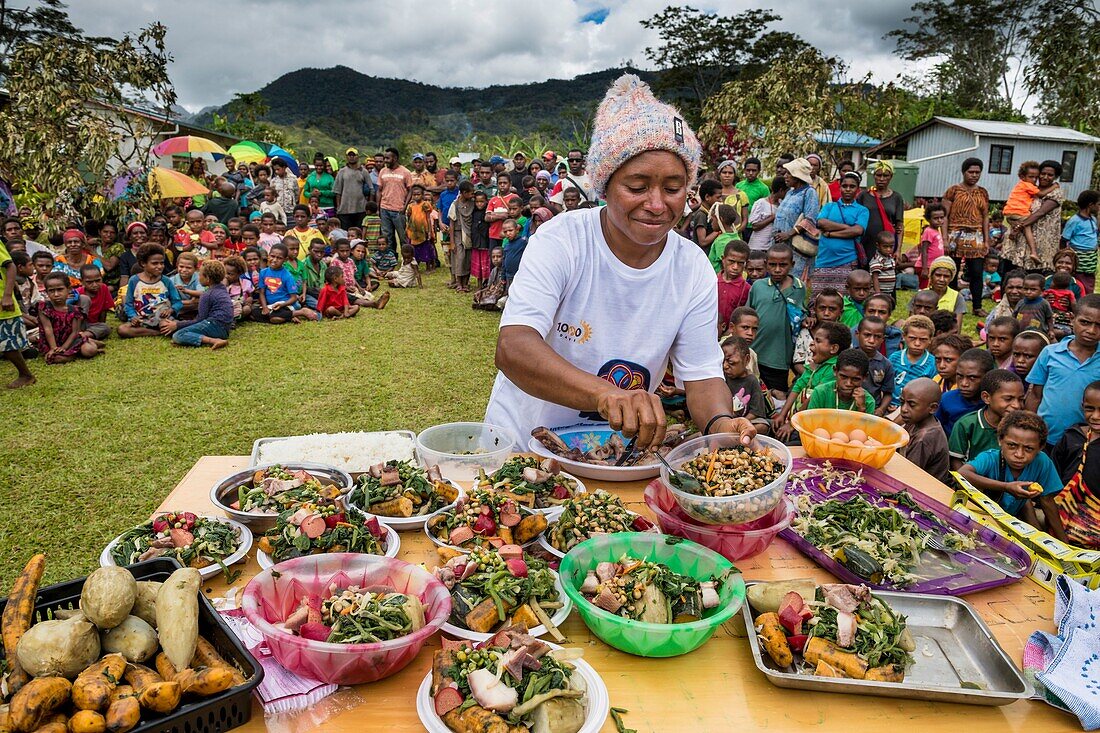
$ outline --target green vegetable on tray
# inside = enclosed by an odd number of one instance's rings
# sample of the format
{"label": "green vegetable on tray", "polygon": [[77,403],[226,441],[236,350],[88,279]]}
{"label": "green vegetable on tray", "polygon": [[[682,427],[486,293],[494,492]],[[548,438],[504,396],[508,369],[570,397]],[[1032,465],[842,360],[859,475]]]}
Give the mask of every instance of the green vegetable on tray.
{"label": "green vegetable on tray", "polygon": [[349,496],[350,503],[375,515],[406,518],[414,516],[425,516],[455,501],[458,497],[458,489],[441,479],[437,466],[425,469],[408,461],[390,461],[370,467],[370,471],[360,476]]}
{"label": "green vegetable on tray", "polygon": [[528,508],[541,509],[560,505],[575,496],[579,485],[577,481],[562,474],[559,463],[553,459],[543,459],[527,456],[516,456],[505,462],[501,467],[491,474],[485,474],[484,470],[480,470],[476,485],[505,494]]}
{"label": "green vegetable on tray", "polygon": [[279,465],[255,471],[251,482],[238,486],[237,501],[231,504],[231,508],[246,512],[262,511],[274,513],[305,503],[333,503],[340,497],[340,489],[335,486],[322,484],[320,480],[303,470],[291,471]]}

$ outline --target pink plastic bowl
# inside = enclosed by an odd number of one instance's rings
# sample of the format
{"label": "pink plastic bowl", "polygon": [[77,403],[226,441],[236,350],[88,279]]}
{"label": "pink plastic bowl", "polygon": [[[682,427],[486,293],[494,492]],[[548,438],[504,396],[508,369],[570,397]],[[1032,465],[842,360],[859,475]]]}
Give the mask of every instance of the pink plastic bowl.
{"label": "pink plastic bowl", "polygon": [[756,555],[765,549],[783,529],[787,528],[795,516],[794,504],[785,496],[776,508],[763,517],[748,523],[737,525],[709,525],[698,523],[683,511],[674,497],[664,486],[659,479],[648,484],[644,492],[644,501],[656,517],[662,532],[691,540],[708,548],[735,562]]}
{"label": "pink plastic bowl", "polygon": [[[285,667],[293,672],[330,683],[351,685],[376,681],[398,672],[416,657],[424,643],[440,629],[451,613],[452,603],[447,588],[430,573],[420,567],[392,558],[352,553],[332,553],[307,556],[288,560],[258,574],[246,586],[242,600],[242,610],[251,623],[262,633],[275,658]],[[278,630],[272,625],[282,621],[298,606],[301,598],[309,594],[325,595],[332,582],[341,587],[382,585],[418,597],[426,607],[426,625],[418,631],[394,640],[376,643],[342,644],[313,641]]]}

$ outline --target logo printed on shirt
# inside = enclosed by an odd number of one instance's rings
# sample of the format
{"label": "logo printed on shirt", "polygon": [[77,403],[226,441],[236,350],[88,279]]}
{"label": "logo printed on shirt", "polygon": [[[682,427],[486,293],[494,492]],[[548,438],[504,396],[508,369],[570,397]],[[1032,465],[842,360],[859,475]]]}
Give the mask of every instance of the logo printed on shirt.
{"label": "logo printed on shirt", "polygon": [[560,338],[579,344],[583,344],[588,342],[592,335],[592,329],[590,325],[587,321],[581,320],[578,326],[563,322],[556,323],[555,330]]}
{"label": "logo printed on shirt", "polygon": [[265,278],[264,279],[264,286],[268,292],[274,294],[279,290],[283,283],[283,281],[279,278],[270,276]]}
{"label": "logo printed on shirt", "polygon": [[[614,359],[606,362],[597,372],[597,376],[624,390],[639,390],[648,391],[651,381],[650,371],[645,366],[623,359]],[[603,420],[602,416],[595,411],[578,413],[580,418],[588,420]]]}

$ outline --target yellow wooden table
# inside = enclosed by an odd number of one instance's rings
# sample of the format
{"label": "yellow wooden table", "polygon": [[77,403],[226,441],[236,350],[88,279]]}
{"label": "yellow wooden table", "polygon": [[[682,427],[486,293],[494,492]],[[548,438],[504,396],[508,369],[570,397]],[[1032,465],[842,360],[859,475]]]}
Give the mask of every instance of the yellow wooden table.
{"label": "yellow wooden table", "polygon": [[[672,659],[646,659],[622,653],[594,638],[575,612],[561,628],[572,646],[584,648],[584,658],[601,674],[609,690],[612,706],[628,709],[626,724],[642,733],[766,730],[785,731],[828,731],[879,730],[885,733],[946,731],[967,733],[1081,730],[1077,719],[1038,701],[1021,701],[1005,707],[988,707],[790,690],[775,687],[755,668],[747,642],[728,621],[699,651]],[[365,731],[408,731],[420,729],[415,707],[415,693],[439,644],[438,637],[429,642],[411,664],[395,676],[358,689],[368,705],[338,713],[318,726],[295,726],[296,730],[357,733]],[[1023,646],[1034,629],[1053,631],[1053,595],[1027,580],[967,596],[1015,663],[1020,666]],[[245,456],[206,456],[197,463],[157,509],[217,513],[209,499],[209,490],[219,479],[248,465]],[[778,538],[764,553],[737,563],[747,581],[812,577],[830,583],[833,577]],[[892,476],[947,504],[950,490],[897,455],[885,469]],[[402,533],[400,558],[413,563],[437,564],[433,544],[419,531]],[[599,486],[620,495],[631,509],[653,518],[642,498],[644,483],[587,483],[590,489]],[[228,590],[220,574],[204,587],[209,597],[224,596]],[[259,569],[252,552],[236,585],[242,587]],[[255,702],[253,719],[242,731],[265,730],[263,712]],[[616,731],[609,717],[602,731]]]}

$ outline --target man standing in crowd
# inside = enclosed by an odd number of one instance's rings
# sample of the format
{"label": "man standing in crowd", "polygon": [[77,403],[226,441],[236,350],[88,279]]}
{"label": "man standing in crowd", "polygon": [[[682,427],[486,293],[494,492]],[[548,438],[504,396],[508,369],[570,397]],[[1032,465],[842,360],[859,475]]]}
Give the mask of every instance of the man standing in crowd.
{"label": "man standing in crowd", "polygon": [[412,157],[412,168],[413,185],[420,185],[427,191],[436,187],[434,175],[427,171],[425,165],[425,156],[420,153],[414,153]]}
{"label": "man standing in crowd", "polygon": [[523,179],[527,174],[527,160],[525,154],[521,151],[515,151],[513,158],[513,169],[510,173],[511,185],[511,191],[520,192],[524,190]]}
{"label": "man standing in crowd", "polygon": [[462,160],[457,156],[453,156],[450,160],[450,170],[453,170],[456,174],[457,178],[455,179],[460,183],[468,178],[462,174]]}
{"label": "man standing in crowd", "polygon": [[550,199],[551,207],[555,213],[560,213],[564,210],[563,191],[567,188],[577,188],[581,196],[582,203],[587,202],[594,204],[598,201],[594,189],[585,171],[584,152],[578,149],[571,149],[567,156],[568,173],[560,179],[552,191]]}
{"label": "man standing in crowd", "polygon": [[389,147],[383,154],[384,166],[379,172],[379,211],[382,227],[382,233],[395,253],[399,252],[398,243],[402,245],[407,244],[406,223],[404,213],[408,198],[408,192],[414,182],[412,173],[399,163],[399,154],[397,148]]}
{"label": "man standing in crowd", "polygon": [[444,184],[444,170],[438,168],[438,159],[436,153],[429,151],[425,156],[425,170],[433,176],[435,181],[433,188],[442,188]]}
{"label": "man standing in crowd", "polygon": [[475,183],[475,193],[484,193],[487,199],[493,198],[497,193],[497,189],[493,170],[490,164],[482,163],[476,169],[477,175],[477,179]]}
{"label": "man standing in crowd", "polygon": [[279,158],[275,158],[272,162],[274,173],[269,184],[276,192],[276,200],[286,214],[289,221],[293,214],[294,207],[298,204],[299,188],[297,179],[289,174],[287,162]]}
{"label": "man standing in crowd", "polygon": [[370,191],[371,181],[369,174],[360,163],[358,150],[354,147],[346,149],[346,165],[337,172],[333,188],[335,207],[342,229],[346,230],[350,227],[357,227],[361,225],[366,212],[366,204],[367,198],[365,190]]}

